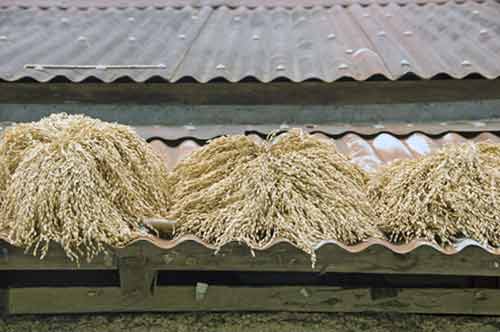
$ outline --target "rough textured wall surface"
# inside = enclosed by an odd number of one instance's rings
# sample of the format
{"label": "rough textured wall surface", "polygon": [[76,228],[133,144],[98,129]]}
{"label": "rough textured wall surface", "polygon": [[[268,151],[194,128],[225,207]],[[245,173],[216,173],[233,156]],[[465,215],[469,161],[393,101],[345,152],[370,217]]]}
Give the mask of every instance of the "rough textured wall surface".
{"label": "rough textured wall surface", "polygon": [[44,316],[20,316],[0,318],[0,332],[46,332],[50,331],[65,332],[119,332],[123,331],[138,332],[162,332],[166,331],[185,332],[236,332],[240,331],[261,332],[315,332],[348,332],[372,332],[401,331],[410,332],[414,331],[437,332],[493,332],[500,331],[500,317],[440,316],[418,315],[368,314],[333,314],[263,313],[259,314],[243,313],[197,313],[193,314],[136,314],[102,315]]}

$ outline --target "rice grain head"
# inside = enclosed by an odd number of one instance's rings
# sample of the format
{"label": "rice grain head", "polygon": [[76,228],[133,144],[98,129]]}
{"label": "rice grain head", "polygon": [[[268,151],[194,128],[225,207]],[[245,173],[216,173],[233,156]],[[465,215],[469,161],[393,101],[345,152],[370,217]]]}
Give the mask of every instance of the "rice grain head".
{"label": "rice grain head", "polygon": [[5,129],[2,135],[2,143],[0,146],[0,160],[7,169],[9,174],[12,174],[15,169],[22,159],[29,148],[39,143],[47,143],[56,140],[64,128],[75,124],[73,123],[83,121],[84,117],[80,115],[70,116],[64,113],[58,113],[42,119],[38,122],[24,123],[19,123]]}
{"label": "rice grain head", "polygon": [[395,243],[406,243],[415,239],[424,239],[448,246],[459,238],[471,238],[484,244],[488,243],[498,246],[500,242],[500,146],[489,143],[466,143],[445,146],[436,152],[418,159],[399,161],[380,170],[371,180],[369,186],[369,195],[377,212],[380,227]]}
{"label": "rice grain head", "polygon": [[144,231],[144,218],[163,218],[167,213],[170,202],[166,168],[163,162],[135,132],[126,126],[108,123],[80,115],[72,116],[57,114],[32,124],[22,124],[8,130],[0,146],[0,150],[9,152],[1,157],[6,170],[4,198],[0,215],[0,231],[8,234],[9,241],[42,257],[46,255],[52,242],[62,246],[70,259],[77,261],[81,256],[89,260],[105,250],[105,246],[122,246]]}
{"label": "rice grain head", "polygon": [[[171,175],[176,184],[173,195],[172,218],[177,220],[176,236],[181,237],[186,234],[193,234],[219,248],[231,241],[243,242],[256,249],[264,247],[276,239],[285,239],[311,255],[314,263],[314,248],[322,240],[336,240],[349,244],[357,243],[371,237],[379,237],[380,233],[373,224],[373,212],[368,202],[364,188],[367,178],[362,170],[350,163],[348,159],[336,151],[334,144],[314,137],[299,130],[293,130],[259,145],[244,136],[216,140],[199,150],[175,168]],[[218,166],[205,171],[196,168],[202,154],[207,164],[212,165],[209,160],[216,158]],[[229,159],[219,155],[221,151],[231,151]]]}

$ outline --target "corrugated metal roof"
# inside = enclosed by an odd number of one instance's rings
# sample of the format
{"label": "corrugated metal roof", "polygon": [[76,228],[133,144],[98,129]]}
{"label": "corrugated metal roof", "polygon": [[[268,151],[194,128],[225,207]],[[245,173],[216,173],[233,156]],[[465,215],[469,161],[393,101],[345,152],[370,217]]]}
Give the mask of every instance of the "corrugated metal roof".
{"label": "corrugated metal roof", "polygon": [[453,3],[420,5],[413,3],[404,6],[392,3],[385,6],[337,5],[326,8],[322,6],[268,9],[260,7],[255,9],[219,7],[181,8],[165,7],[89,9],[34,8],[22,9],[8,6],[0,10],[0,80],[15,81],[26,77],[45,82],[59,75],[75,82],[94,77],[105,82],[111,82],[124,77],[140,82],[156,77],[173,82],[188,77],[204,83],[219,77],[234,82],[250,77],[266,82],[282,77],[297,82],[312,79],[331,82],[347,76],[360,81],[380,74],[393,81],[411,72],[426,80],[442,73],[460,79],[474,73],[492,79],[500,76],[500,3],[490,0],[481,3],[470,1],[461,4]]}
{"label": "corrugated metal roof", "polygon": [[137,8],[152,7],[184,7],[188,6],[195,7],[206,7],[204,6],[217,7],[224,6],[233,8],[240,7],[252,8],[261,7],[269,8],[280,7],[290,8],[295,7],[301,7],[306,8],[316,6],[320,6],[329,7],[337,5],[342,5],[346,6],[354,4],[361,4],[365,6],[372,5],[386,5],[392,3],[400,5],[405,5],[414,3],[422,5],[432,3],[441,4],[449,2],[462,3],[470,1],[481,2],[485,0],[3,0],[0,6],[14,6],[23,8],[34,7],[45,8],[49,7],[70,8],[86,8],[133,7]]}
{"label": "corrugated metal roof", "polygon": [[[354,245],[347,245],[337,241],[331,240],[325,240],[320,242],[315,248],[318,262],[322,262],[322,256],[326,258],[328,254],[331,254],[329,247],[340,248],[351,253],[360,253],[373,247],[380,247],[398,254],[407,254],[421,247],[426,247],[431,248],[437,252],[447,255],[454,255],[469,247],[477,247],[482,249],[486,253],[496,255],[500,255],[500,248],[496,248],[489,245],[482,244],[476,241],[468,239],[458,239],[456,243],[451,244],[445,247],[440,246],[435,243],[428,241],[416,239],[404,244],[396,244],[383,239],[372,238]],[[207,243],[194,236],[187,235],[175,240],[167,240],[156,237],[148,236],[141,237],[133,241],[130,245],[137,242],[146,241],[158,248],[167,250],[172,249],[178,249],[185,244],[191,247],[190,250],[199,254],[204,250],[211,251],[218,249],[214,246]],[[297,253],[298,249],[286,240],[280,239],[276,239],[262,248],[257,248],[264,254],[271,255],[276,252],[292,252]],[[226,247],[240,247],[244,245],[235,241],[224,246]],[[248,253],[256,249],[248,247]],[[193,245],[199,248],[192,249]],[[257,255],[262,254],[257,251]]]}
{"label": "corrugated metal roof", "polygon": [[[500,143],[500,126],[490,125],[489,130],[475,130],[456,132],[449,130],[437,135],[430,135],[423,131],[426,127],[414,128],[411,132],[405,127],[395,131],[405,132],[404,136],[380,130],[375,134],[367,135],[363,133],[363,129],[359,127],[357,132],[347,129],[333,137],[326,131],[321,132],[310,130],[315,135],[321,138],[334,141],[338,150],[342,153],[352,158],[353,162],[364,169],[371,172],[381,166],[399,159],[414,158],[431,153],[445,144],[454,144],[469,141],[479,142],[488,141]],[[178,162],[185,158],[188,154],[201,147],[207,139],[229,133],[227,130],[205,128],[210,133],[211,137],[205,135],[197,136],[193,132],[189,135],[174,138],[168,133],[173,129],[166,127],[138,127],[138,132],[149,141],[152,148],[161,155],[167,164],[169,169],[173,169]],[[262,141],[269,132],[265,133],[256,128],[246,127],[247,130],[239,132],[239,134],[246,134],[258,141]],[[178,129],[177,134],[182,132],[190,129]],[[238,134],[237,130],[231,130],[231,134]]]}
{"label": "corrugated metal roof", "polygon": [[[416,133],[421,133],[433,138],[438,138],[449,133],[459,133],[464,136],[471,137],[487,132],[500,132],[500,119],[485,119],[476,121],[420,122],[393,122],[359,123],[328,122],[300,124],[301,123],[288,124],[284,123],[278,124],[271,123],[267,124],[248,124],[196,125],[192,124],[172,126],[162,125],[138,125],[134,128],[141,136],[147,139],[159,138],[166,141],[176,142],[188,139],[194,139],[199,142],[204,141],[223,135],[248,134],[257,134],[261,137],[265,137],[268,133],[287,130],[291,127],[298,128],[310,134],[323,134],[336,139],[350,133],[356,134],[366,139],[372,138],[383,133],[388,133],[401,139]],[[12,122],[3,122],[0,126],[6,127]]]}

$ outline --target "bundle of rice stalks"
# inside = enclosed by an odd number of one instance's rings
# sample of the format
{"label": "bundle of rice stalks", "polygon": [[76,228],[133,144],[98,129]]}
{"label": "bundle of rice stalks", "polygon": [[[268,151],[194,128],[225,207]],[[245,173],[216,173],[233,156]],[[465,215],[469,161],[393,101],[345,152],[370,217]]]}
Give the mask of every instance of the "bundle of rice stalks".
{"label": "bundle of rice stalks", "polygon": [[322,240],[331,239],[351,244],[380,235],[373,225],[373,212],[369,204],[363,188],[367,180],[366,175],[336,150],[334,144],[314,137],[297,130],[293,130],[261,145],[244,136],[218,138],[194,153],[176,167],[170,177],[175,184],[171,217],[177,221],[176,237],[193,234],[219,248],[228,242],[235,241],[246,242],[251,248],[262,248],[275,239],[285,239],[312,255],[314,263],[314,247]]}
{"label": "bundle of rice stalks", "polygon": [[60,244],[70,259],[78,261],[80,256],[90,260],[104,250],[106,245],[122,246],[143,231],[145,218],[160,218],[166,216],[169,203],[165,165],[139,136],[127,126],[107,123],[83,116],[70,116],[58,113],[36,123],[18,125],[6,130],[0,149],[0,163],[4,165],[3,194],[4,199],[0,215],[0,232],[7,233],[10,242],[33,251],[35,255],[45,256],[51,242]]}
{"label": "bundle of rice stalks", "polygon": [[56,140],[63,130],[68,127],[82,120],[80,116],[76,116],[68,117],[65,113],[60,114],[54,114],[37,122],[27,123],[20,123],[6,129],[3,135],[0,150],[1,161],[9,174],[12,174],[15,169],[26,153],[30,148],[39,143],[48,143]]}
{"label": "bundle of rice stalks", "polygon": [[487,143],[467,144],[448,145],[433,154],[414,160],[399,161],[381,170],[372,180],[369,187],[369,195],[376,208],[382,230],[388,234],[392,241],[405,243],[415,239],[426,239],[446,246],[459,238],[471,238],[483,243],[490,243],[498,247],[500,240],[500,146]]}

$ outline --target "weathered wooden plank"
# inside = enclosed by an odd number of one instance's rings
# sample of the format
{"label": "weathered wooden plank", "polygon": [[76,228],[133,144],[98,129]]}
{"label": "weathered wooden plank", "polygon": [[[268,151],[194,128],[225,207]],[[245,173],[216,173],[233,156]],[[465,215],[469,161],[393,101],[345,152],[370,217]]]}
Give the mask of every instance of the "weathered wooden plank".
{"label": "weathered wooden plank", "polygon": [[56,246],[51,247],[46,257],[42,260],[38,257],[33,256],[31,253],[25,253],[24,249],[15,247],[0,240],[0,270],[34,270],[38,269],[45,270],[74,270],[78,269],[101,270],[117,269],[117,260],[112,251],[107,255],[100,255],[90,262],[82,260],[79,265],[69,260],[62,249]]}
{"label": "weathered wooden plank", "polygon": [[394,252],[380,245],[372,246],[358,253],[341,254],[342,250],[339,246],[327,245],[319,249],[318,260],[324,270],[330,272],[351,272],[359,270],[368,273],[424,274],[486,276],[500,276],[500,257],[490,253],[481,247],[473,246],[466,247],[459,252],[451,255],[444,254],[429,246],[421,246],[407,253],[402,254]]}
{"label": "weathered wooden plank", "polygon": [[349,289],[337,287],[238,287],[214,286],[199,284],[197,295],[195,286],[179,286],[159,287],[153,297],[129,301],[122,296],[119,288],[15,288],[9,290],[8,303],[9,313],[17,314],[97,312],[181,311],[291,311],[314,312],[387,312],[449,314],[500,315],[500,290],[492,289],[419,289],[355,288]]}
{"label": "weathered wooden plank", "polygon": [[359,252],[349,252],[335,244],[325,244],[317,252],[317,262],[313,270],[310,256],[289,244],[285,243],[280,243],[269,248],[262,252],[258,251],[251,252],[246,245],[231,243],[222,248],[218,254],[213,251],[194,241],[186,241],[169,250],[162,250],[147,242],[133,244],[145,246],[145,251],[155,269],[160,270],[192,270],[215,271],[282,271],[309,272],[313,271],[328,272],[405,274],[426,274],[480,276],[500,276],[500,257],[492,254],[479,247],[466,247],[461,252],[451,255],[444,254],[429,246],[421,246],[408,253],[398,254],[380,245],[374,245]]}
{"label": "weathered wooden plank", "polygon": [[[311,124],[317,125],[316,130],[322,130],[323,126],[328,131],[345,131],[344,127],[336,128],[335,124],[378,123],[402,122],[407,123],[465,121],[480,121],[484,119],[500,118],[500,98],[494,99],[441,102],[416,102],[385,104],[340,104],[274,105],[240,105],[236,104],[220,105],[153,104],[145,105],[130,103],[126,104],[56,103],[50,104],[0,103],[0,122],[22,122],[37,121],[42,117],[47,116],[53,113],[64,112],[71,114],[85,114],[92,117],[96,117],[105,121],[118,122],[134,126],[149,125],[183,126],[193,124],[197,126],[214,125],[264,125],[277,124],[273,129],[278,129],[280,124],[284,123],[305,126]],[[199,132],[195,130],[189,136],[195,135]]]}
{"label": "weathered wooden plank", "polygon": [[412,102],[427,102],[489,99],[500,97],[500,80],[409,80],[403,81],[339,82],[330,83],[318,82],[304,82],[299,84],[288,82],[278,82],[267,84],[252,82],[233,84],[164,83],[148,84],[125,83],[113,84],[88,83],[84,84],[60,83],[43,84],[31,83],[0,83],[0,103],[56,103],[60,102],[113,104],[114,103],[154,104],[161,103],[175,104],[226,105],[230,104],[249,105],[284,104],[316,105],[333,104],[358,104]]}

